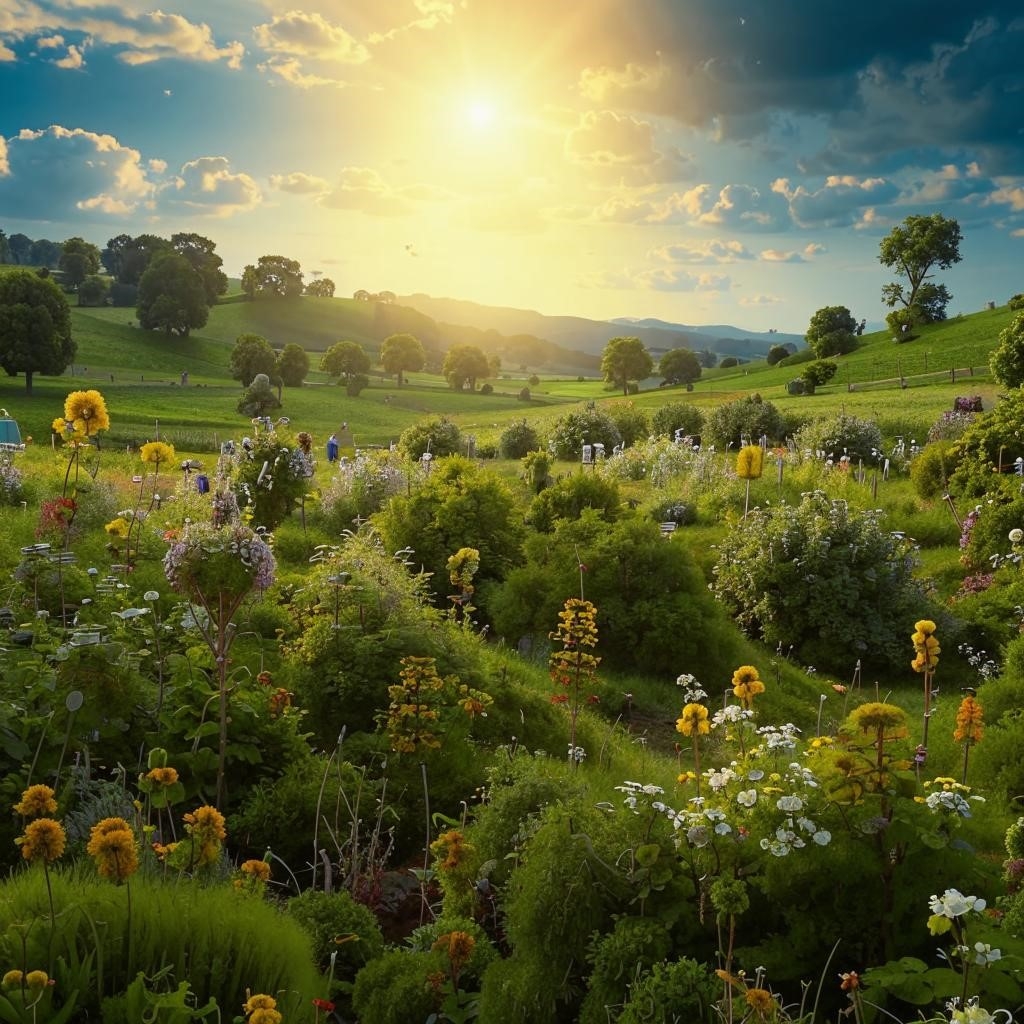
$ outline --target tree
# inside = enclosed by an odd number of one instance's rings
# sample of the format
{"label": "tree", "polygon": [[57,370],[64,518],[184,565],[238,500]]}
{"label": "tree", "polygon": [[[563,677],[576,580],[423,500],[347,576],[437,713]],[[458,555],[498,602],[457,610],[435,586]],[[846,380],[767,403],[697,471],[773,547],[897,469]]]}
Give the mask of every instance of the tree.
{"label": "tree", "polygon": [[238,336],[230,356],[230,366],[232,378],[240,381],[247,388],[260,373],[269,377],[275,374],[277,367],[277,356],[267,339],[254,333],[245,333]]}
{"label": "tree", "polygon": [[999,334],[999,344],[990,357],[990,367],[994,377],[1006,389],[1016,389],[1024,385],[1024,314],[1020,314]]}
{"label": "tree", "polygon": [[277,374],[285,386],[294,387],[301,387],[309,371],[310,363],[309,357],[302,347],[294,343],[288,343],[277,356],[276,365]]}
{"label": "tree", "polygon": [[786,346],[777,344],[770,347],[766,357],[766,362],[768,366],[773,366],[789,356],[790,352]]}
{"label": "tree", "polygon": [[106,279],[96,274],[91,274],[78,286],[78,306],[95,307],[102,306],[106,301],[109,291],[109,284]]}
{"label": "tree", "polygon": [[489,369],[487,358],[481,349],[476,346],[464,344],[452,345],[446,354],[442,368],[442,373],[451,387],[462,391],[468,382],[470,392],[475,390],[477,379],[488,377]]}
{"label": "tree", "polygon": [[654,366],[652,358],[638,337],[617,337],[610,340],[603,351],[601,369],[604,380],[621,388],[624,395],[629,395],[629,381],[640,381],[652,375]]}
{"label": "tree", "polygon": [[958,222],[937,213],[929,215],[910,215],[880,242],[880,263],[889,268],[896,267],[905,281],[886,284],[882,291],[884,303],[891,308],[901,305],[909,314],[911,326],[914,322],[932,322],[937,310],[944,317],[945,307],[952,297],[944,286],[934,286],[922,296],[922,292],[934,268],[945,270],[962,259],[959,249],[962,237]]}
{"label": "tree", "polygon": [[335,291],[335,284],[332,279],[325,277],[309,282],[305,289],[306,294],[315,297],[333,298]]}
{"label": "tree", "polygon": [[253,287],[250,297],[261,295],[276,298],[288,298],[301,295],[303,290],[303,276],[299,262],[279,255],[266,255],[259,258],[250,282]]}
{"label": "tree", "polygon": [[385,372],[396,374],[399,388],[404,382],[404,371],[416,372],[423,369],[425,362],[425,353],[422,343],[412,335],[405,332],[388,336],[382,344],[380,359]]}
{"label": "tree", "polygon": [[156,255],[139,281],[136,311],[140,326],[146,329],[162,329],[169,337],[172,333],[187,338],[191,329],[205,326],[209,313],[203,281],[186,258],[174,252],[165,252]]}
{"label": "tree", "polygon": [[323,354],[320,364],[320,370],[344,381],[347,393],[355,398],[368,382],[367,374],[372,365],[370,357],[360,345],[353,341],[345,340],[334,344]]}
{"label": "tree", "polygon": [[54,282],[26,269],[0,273],[0,365],[10,377],[24,372],[26,381],[26,392],[31,395],[33,373],[60,375],[71,362],[76,352],[76,345],[71,335],[71,319],[67,300]]}
{"label": "tree", "polygon": [[249,300],[253,300],[259,288],[259,277],[255,265],[246,265],[241,276],[241,287],[243,292]]}
{"label": "tree", "polygon": [[116,280],[121,281],[121,269],[125,250],[130,246],[133,240],[130,235],[123,233],[108,240],[105,247],[100,254],[101,263],[108,274]]}
{"label": "tree", "polygon": [[170,243],[162,237],[144,233],[132,239],[121,249],[120,258],[119,282],[123,284],[138,285],[143,275],[149,268],[156,256],[170,249]]}
{"label": "tree", "polygon": [[236,406],[238,412],[251,417],[263,417],[270,411],[280,407],[281,403],[272,386],[268,375],[260,373],[254,377]]}
{"label": "tree", "polygon": [[98,273],[101,265],[99,249],[94,244],[87,242],[81,237],[76,236],[66,240],[63,244],[59,265],[64,276],[65,284],[76,290],[87,277]]}
{"label": "tree", "polygon": [[370,292],[365,289],[358,289],[353,294],[353,299],[356,301],[369,301],[372,297]]}
{"label": "tree", "polygon": [[9,247],[9,243],[5,232],[0,228],[0,264],[6,264],[11,262]]}
{"label": "tree", "polygon": [[659,361],[658,372],[668,384],[689,384],[699,379],[702,372],[702,367],[695,353],[685,348],[675,348],[664,354]]}
{"label": "tree", "polygon": [[48,239],[33,240],[29,253],[29,264],[39,268],[56,269],[59,265],[62,249],[60,244]]}
{"label": "tree", "polygon": [[718,355],[709,349],[706,348],[701,350],[697,354],[698,360],[703,368],[714,368],[718,362]]}
{"label": "tree", "polygon": [[805,338],[817,359],[842,354],[853,351],[857,344],[856,337],[857,323],[848,309],[843,306],[831,306],[821,308],[813,314]]}
{"label": "tree", "polygon": [[171,247],[188,261],[203,282],[207,305],[211,306],[215,304],[218,297],[227,291],[227,277],[221,268],[223,263],[222,258],[215,253],[216,244],[208,238],[195,233],[177,233],[171,236]]}
{"label": "tree", "polygon": [[18,265],[29,265],[31,262],[31,249],[33,244],[32,240],[22,233],[15,233],[10,236],[8,240],[8,245],[11,261]]}

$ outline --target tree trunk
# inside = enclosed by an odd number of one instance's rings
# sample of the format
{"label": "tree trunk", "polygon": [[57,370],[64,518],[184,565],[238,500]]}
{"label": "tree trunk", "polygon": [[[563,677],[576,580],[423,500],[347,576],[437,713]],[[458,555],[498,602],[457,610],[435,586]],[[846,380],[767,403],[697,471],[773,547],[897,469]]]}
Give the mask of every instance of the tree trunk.
{"label": "tree trunk", "polygon": [[33,380],[33,370],[25,370],[26,390],[27,395],[31,396],[33,392],[32,390]]}

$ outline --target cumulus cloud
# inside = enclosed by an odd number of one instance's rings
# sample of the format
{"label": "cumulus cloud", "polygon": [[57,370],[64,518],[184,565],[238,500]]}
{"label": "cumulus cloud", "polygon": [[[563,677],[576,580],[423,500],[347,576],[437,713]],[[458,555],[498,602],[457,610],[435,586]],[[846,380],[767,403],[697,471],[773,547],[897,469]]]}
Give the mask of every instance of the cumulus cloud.
{"label": "cumulus cloud", "polygon": [[274,174],[270,176],[270,184],[273,189],[294,194],[322,194],[328,191],[330,186],[328,181],[322,178],[302,172],[292,172],[288,174]]}
{"label": "cumulus cloud", "polygon": [[255,26],[253,30],[254,38],[259,46],[271,54],[310,59],[342,64],[361,64],[370,58],[369,50],[341,26],[331,22],[318,13],[293,10],[284,15],[274,17],[270,22]]}
{"label": "cumulus cloud", "polygon": [[228,158],[220,156],[206,156],[186,163],[181,170],[160,192],[160,206],[172,209],[184,208],[193,213],[214,217],[225,217],[252,209],[262,203],[262,194],[254,179],[245,172],[232,172]]}
{"label": "cumulus cloud", "polygon": [[585,112],[577,125],[568,132],[565,143],[565,154],[570,161],[613,180],[620,180],[630,184],[672,181],[682,177],[689,165],[688,159],[674,146],[661,151],[656,147],[654,128],[652,123],[607,110]]}
{"label": "cumulus cloud", "polygon": [[649,290],[662,292],[705,293],[716,293],[731,290],[732,284],[728,276],[709,273],[693,274],[677,267],[660,267],[636,271],[628,268],[605,271],[587,276],[580,283],[585,287],[603,289],[626,290]]}
{"label": "cumulus cloud", "polygon": [[757,294],[751,295],[741,296],[738,301],[739,306],[749,308],[763,308],[780,304],[782,300],[777,296],[765,294]]}
{"label": "cumulus cloud", "polygon": [[761,250],[760,259],[766,262],[783,263],[806,263],[827,250],[824,246],[816,243],[810,243],[801,250],[781,250],[772,248]]}
{"label": "cumulus cloud", "polygon": [[787,179],[778,179],[772,183],[772,191],[786,199],[793,219],[798,225],[805,227],[838,227],[856,225],[868,208],[893,201],[899,196],[900,190],[894,183],[884,178],[876,177],[861,179],[851,175],[831,175],[820,189],[812,191],[801,185],[793,187]]}
{"label": "cumulus cloud", "polygon": [[695,244],[684,244],[680,243],[661,246],[653,250],[648,254],[651,258],[674,264],[722,264],[755,259],[754,255],[739,241],[712,240]]}
{"label": "cumulus cloud", "polygon": [[411,200],[406,191],[392,186],[376,169],[365,167],[345,167],[334,184],[319,200],[320,204],[330,209],[355,210],[378,216],[397,216],[410,212],[412,208]]}
{"label": "cumulus cloud", "polygon": [[155,188],[137,150],[123,145],[113,136],[55,125],[42,131],[23,130],[0,147],[0,206],[19,210],[19,215],[30,220],[56,220],[73,216],[75,210],[105,214],[132,212],[151,197]]}

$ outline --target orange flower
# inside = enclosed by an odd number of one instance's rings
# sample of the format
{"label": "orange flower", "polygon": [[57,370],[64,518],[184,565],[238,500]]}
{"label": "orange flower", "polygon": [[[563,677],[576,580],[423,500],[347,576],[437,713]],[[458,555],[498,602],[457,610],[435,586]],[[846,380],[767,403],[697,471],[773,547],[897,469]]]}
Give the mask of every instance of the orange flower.
{"label": "orange flower", "polygon": [[968,694],[961,702],[956,717],[956,727],[953,735],[956,742],[976,743],[980,741],[984,732],[983,719],[983,709],[973,695]]}
{"label": "orange flower", "polygon": [[709,715],[707,708],[698,703],[689,703],[683,707],[681,715],[676,724],[676,731],[685,736],[695,736],[705,735],[710,732]]}
{"label": "orange flower", "polygon": [[44,864],[48,864],[59,858],[63,854],[66,844],[66,836],[62,825],[54,819],[44,817],[32,821],[26,826],[24,835],[15,841],[21,846],[23,858],[30,861],[42,860]]}
{"label": "orange flower", "polygon": [[13,806],[15,812],[24,817],[37,817],[57,813],[57,804],[54,791],[48,786],[40,784],[30,786],[23,791],[21,801]]}

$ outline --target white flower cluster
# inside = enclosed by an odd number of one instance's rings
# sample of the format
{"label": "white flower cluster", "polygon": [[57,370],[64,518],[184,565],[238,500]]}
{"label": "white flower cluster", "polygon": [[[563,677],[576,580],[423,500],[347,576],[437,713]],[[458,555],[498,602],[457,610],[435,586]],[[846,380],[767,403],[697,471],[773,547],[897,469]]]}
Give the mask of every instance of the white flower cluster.
{"label": "white flower cluster", "polygon": [[[929,810],[935,813],[949,813],[958,815],[963,818],[970,818],[972,814],[969,802],[958,792],[943,790],[931,793],[925,798],[925,803]],[[972,797],[971,799],[982,801],[982,797]]]}
{"label": "white flower cluster", "polygon": [[765,747],[770,751],[791,750],[795,749],[798,741],[798,735],[801,730],[792,723],[786,723],[780,726],[763,726],[756,731],[763,739]]}
{"label": "white flower cluster", "polygon": [[986,900],[973,896],[966,896],[956,889],[946,889],[942,896],[932,895],[928,904],[933,914],[951,919],[960,917],[970,912],[980,913],[986,908]]}
{"label": "white flower cluster", "polygon": [[700,703],[706,700],[708,695],[703,689],[693,674],[683,673],[678,676],[675,684],[683,690],[683,703]]}

